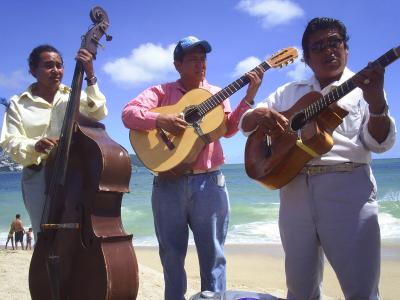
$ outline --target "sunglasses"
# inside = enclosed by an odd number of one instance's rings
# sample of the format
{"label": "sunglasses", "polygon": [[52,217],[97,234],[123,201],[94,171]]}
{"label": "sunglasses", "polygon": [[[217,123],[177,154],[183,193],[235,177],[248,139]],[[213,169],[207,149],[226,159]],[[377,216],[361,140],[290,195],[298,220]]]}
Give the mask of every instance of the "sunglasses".
{"label": "sunglasses", "polygon": [[316,42],[309,46],[309,49],[314,53],[319,53],[326,49],[326,48],[330,48],[337,49],[343,44],[344,40],[345,39],[339,38],[331,38],[325,41],[320,41]]}

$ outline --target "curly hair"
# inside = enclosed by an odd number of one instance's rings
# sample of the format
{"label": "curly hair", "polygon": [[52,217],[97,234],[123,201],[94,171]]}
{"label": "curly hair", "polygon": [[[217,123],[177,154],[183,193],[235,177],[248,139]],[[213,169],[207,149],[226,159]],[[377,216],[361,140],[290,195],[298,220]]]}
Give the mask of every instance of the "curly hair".
{"label": "curly hair", "polygon": [[56,48],[52,46],[47,44],[43,44],[38,46],[33,49],[29,56],[28,61],[29,66],[32,70],[38,67],[40,60],[40,54],[44,52],[53,52],[57,53],[60,57],[61,58],[61,62],[63,63],[63,59],[61,54]]}

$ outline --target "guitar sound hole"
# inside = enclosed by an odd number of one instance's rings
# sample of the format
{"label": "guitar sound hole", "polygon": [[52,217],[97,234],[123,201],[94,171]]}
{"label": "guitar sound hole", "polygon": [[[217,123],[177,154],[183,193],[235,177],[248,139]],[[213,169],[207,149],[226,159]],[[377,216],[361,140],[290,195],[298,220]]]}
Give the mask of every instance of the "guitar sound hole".
{"label": "guitar sound hole", "polygon": [[192,124],[197,122],[200,121],[202,116],[197,108],[198,107],[194,107],[187,109],[184,113],[184,119],[187,123]]}
{"label": "guitar sound hole", "polygon": [[306,124],[307,120],[304,112],[299,112],[292,118],[290,126],[293,131],[296,131],[300,129]]}

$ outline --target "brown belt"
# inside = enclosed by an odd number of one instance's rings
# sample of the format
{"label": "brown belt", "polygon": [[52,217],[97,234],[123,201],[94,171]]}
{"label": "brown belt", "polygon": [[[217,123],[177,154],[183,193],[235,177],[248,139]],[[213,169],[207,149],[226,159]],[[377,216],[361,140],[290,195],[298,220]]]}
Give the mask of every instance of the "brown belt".
{"label": "brown belt", "polygon": [[170,177],[177,177],[187,175],[194,175],[207,173],[217,171],[219,170],[219,167],[215,167],[207,170],[191,169],[184,172],[179,175],[176,175],[166,172],[159,173],[155,176]]}
{"label": "brown belt", "polygon": [[196,169],[192,170],[188,170],[182,175],[194,175],[207,173],[217,171],[219,170],[219,167],[214,167],[216,168],[212,168],[207,170],[201,170],[197,169],[196,171]]}
{"label": "brown belt", "polygon": [[343,163],[334,165],[324,165],[306,166],[301,169],[300,173],[303,174],[311,175],[316,175],[328,173],[341,172],[350,172],[354,169],[364,165],[366,165],[362,163],[346,162],[347,163]]}

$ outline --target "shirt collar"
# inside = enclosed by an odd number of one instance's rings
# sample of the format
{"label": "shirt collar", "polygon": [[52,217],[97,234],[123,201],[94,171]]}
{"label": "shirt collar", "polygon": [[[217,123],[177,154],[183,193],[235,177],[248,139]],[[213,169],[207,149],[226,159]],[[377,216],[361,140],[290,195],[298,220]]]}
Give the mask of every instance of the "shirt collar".
{"label": "shirt collar", "polygon": [[[182,92],[184,95],[187,91],[184,87],[180,79],[179,79],[175,82],[176,84],[176,88]],[[210,87],[210,85],[206,79],[204,79],[200,84],[199,88],[204,88],[208,90]]]}
{"label": "shirt collar", "polygon": [[[57,92],[54,98],[53,104],[54,103],[59,99],[61,95],[59,94],[68,94],[71,90],[69,87],[63,84],[60,84]],[[28,89],[21,94],[21,97],[27,97],[33,101],[37,101],[42,98],[33,95],[32,93],[32,89],[35,84],[35,82],[28,87]],[[44,102],[48,103],[47,101]]]}
{"label": "shirt collar", "polygon": [[[324,90],[329,89],[329,91],[332,87],[336,87],[340,85],[347,80],[353,76],[355,74],[351,70],[346,67],[345,68],[339,80],[337,81],[332,82],[331,84],[324,88]],[[307,85],[311,86],[312,90],[317,91],[321,91],[320,85],[318,81],[315,76],[315,75],[311,76],[308,80],[302,80],[295,82],[295,85]]]}

